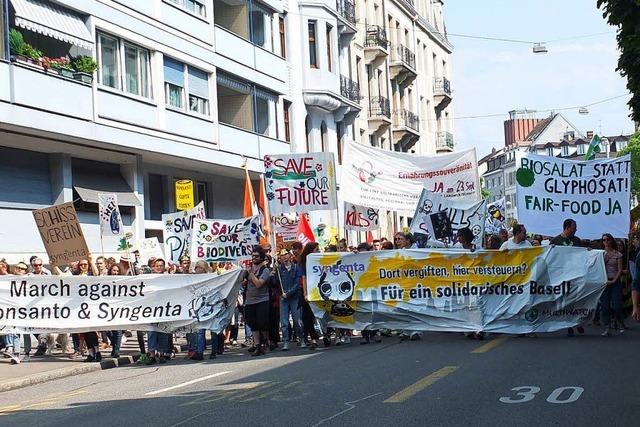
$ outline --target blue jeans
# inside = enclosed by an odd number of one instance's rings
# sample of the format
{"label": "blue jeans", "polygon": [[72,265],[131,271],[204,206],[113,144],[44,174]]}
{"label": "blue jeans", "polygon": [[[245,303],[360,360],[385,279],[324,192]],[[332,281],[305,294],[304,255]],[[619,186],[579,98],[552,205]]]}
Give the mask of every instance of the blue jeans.
{"label": "blue jeans", "polygon": [[149,353],[155,352],[162,353],[168,353],[168,340],[169,336],[167,333],[151,331],[148,334],[148,340],[147,345]]}
{"label": "blue jeans", "polygon": [[616,319],[621,322],[622,320],[622,286],[619,281],[612,285],[607,285],[600,299],[601,307],[601,321],[604,326],[609,327],[611,322],[611,307],[613,307],[613,313]]}
{"label": "blue jeans", "polygon": [[112,351],[115,353],[119,353],[121,344],[122,334],[123,336],[123,331],[119,330],[113,330],[111,331],[107,331],[106,334],[111,343],[112,347]]}
{"label": "blue jeans", "polygon": [[9,334],[5,336],[5,343],[7,348],[13,347],[13,351],[14,355],[18,355],[20,354],[21,342],[21,338],[19,334]]}
{"label": "blue jeans", "polygon": [[289,320],[290,313],[293,320],[293,326],[295,329],[297,335],[300,339],[304,339],[303,329],[301,321],[301,312],[299,306],[299,299],[296,295],[287,299],[283,298],[280,299],[280,324],[282,332],[283,342],[288,342],[290,339]]}

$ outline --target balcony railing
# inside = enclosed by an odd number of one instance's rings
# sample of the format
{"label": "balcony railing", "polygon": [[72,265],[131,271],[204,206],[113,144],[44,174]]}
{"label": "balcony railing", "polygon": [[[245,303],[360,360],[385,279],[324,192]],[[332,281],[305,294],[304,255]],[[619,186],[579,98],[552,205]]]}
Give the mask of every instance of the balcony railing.
{"label": "balcony railing", "polygon": [[377,25],[367,25],[367,30],[365,43],[365,47],[381,47],[387,49],[389,43],[386,35],[386,31],[384,28]]}
{"label": "balcony railing", "polygon": [[340,85],[341,95],[346,98],[354,102],[360,102],[360,89],[358,83],[345,76],[340,75]]}
{"label": "balcony railing", "polygon": [[391,118],[390,109],[390,102],[388,98],[382,97],[371,97],[369,107],[369,117],[377,117],[384,116],[390,119]]}
{"label": "balcony railing", "polygon": [[453,134],[445,131],[441,131],[436,134],[436,150],[443,149],[454,149],[454,143]]}
{"label": "balcony railing", "polygon": [[348,22],[354,25],[356,24],[356,20],[355,5],[354,3],[348,0],[336,0],[336,8],[340,16],[341,16]]}
{"label": "balcony railing", "polygon": [[396,52],[400,60],[411,68],[415,69],[415,54],[405,46],[400,44],[401,45],[396,46]]}
{"label": "balcony railing", "polygon": [[450,96],[451,95],[451,91],[450,82],[446,77],[436,77],[434,83],[434,92],[437,94],[441,94],[443,93]]}
{"label": "balcony railing", "polygon": [[402,3],[410,9],[416,10],[415,9],[415,5],[414,0],[400,0],[401,4]]}
{"label": "balcony railing", "polygon": [[408,110],[403,109],[399,111],[395,112],[396,126],[404,126],[409,128],[419,133],[419,117],[415,114]]}

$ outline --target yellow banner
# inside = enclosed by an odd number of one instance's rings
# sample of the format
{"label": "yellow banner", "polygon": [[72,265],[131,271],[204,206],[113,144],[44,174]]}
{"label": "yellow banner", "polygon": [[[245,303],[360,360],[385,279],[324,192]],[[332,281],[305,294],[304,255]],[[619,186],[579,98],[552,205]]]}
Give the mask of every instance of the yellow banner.
{"label": "yellow banner", "polygon": [[193,209],[195,205],[194,194],[194,190],[193,181],[189,180],[180,180],[175,182],[176,208],[181,211]]}

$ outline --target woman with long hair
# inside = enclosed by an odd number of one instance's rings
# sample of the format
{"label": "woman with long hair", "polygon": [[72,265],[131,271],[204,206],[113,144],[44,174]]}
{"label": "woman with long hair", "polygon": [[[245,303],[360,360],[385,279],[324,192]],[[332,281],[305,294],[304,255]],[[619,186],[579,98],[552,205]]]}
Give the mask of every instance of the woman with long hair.
{"label": "woman with long hair", "polygon": [[606,286],[600,298],[601,308],[601,321],[605,328],[601,336],[611,336],[610,328],[611,322],[611,308],[613,308],[613,313],[620,327],[619,332],[624,333],[622,310],[622,286],[619,280],[623,269],[623,255],[617,250],[617,243],[611,234],[607,233],[602,235],[602,240],[604,247],[604,256],[607,279]]}
{"label": "woman with long hair", "polygon": [[306,291],[306,263],[308,255],[312,253],[319,252],[319,244],[316,242],[309,242],[303,249],[297,260],[298,268],[298,273],[300,281],[300,285],[303,291],[300,300],[302,315],[303,329],[304,337],[301,337],[302,343],[308,334],[310,337],[310,341],[309,346],[312,351],[317,347],[317,341],[319,336],[315,329],[315,318],[308,301],[308,297]]}
{"label": "woman with long hair", "polygon": [[[110,357],[115,358],[119,358],[119,355],[121,344],[123,332],[122,330],[112,330],[107,332],[107,337],[111,343],[112,349]],[[114,276],[120,276],[121,274],[120,266],[117,264],[112,264],[107,271],[107,275]]]}

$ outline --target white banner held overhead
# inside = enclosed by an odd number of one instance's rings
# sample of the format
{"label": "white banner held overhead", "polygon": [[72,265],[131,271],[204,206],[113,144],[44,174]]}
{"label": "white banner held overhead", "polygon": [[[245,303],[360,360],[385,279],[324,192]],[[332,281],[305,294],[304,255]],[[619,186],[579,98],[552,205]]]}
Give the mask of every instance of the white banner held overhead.
{"label": "white banner held overhead", "polygon": [[350,203],[344,202],[345,212],[345,230],[364,231],[372,231],[380,228],[379,214],[379,210],[377,209],[360,206]]}
{"label": "white banner held overhead", "polygon": [[122,220],[117,203],[117,195],[114,193],[98,193],[99,209],[99,213],[101,236],[107,237],[110,236],[124,236],[124,229]]}
{"label": "white banner held overhead", "polygon": [[422,193],[411,223],[410,231],[414,233],[420,233],[429,235],[431,239],[437,240],[451,244],[455,243],[457,231],[466,227],[470,228],[474,236],[473,242],[477,248],[482,247],[482,241],[486,216],[486,201],[472,202],[466,202],[444,197],[438,194],[433,193],[425,189]]}
{"label": "white banner held overhead", "polygon": [[359,205],[386,210],[413,212],[423,188],[448,197],[464,200],[477,201],[481,197],[475,149],[434,156],[419,156],[412,154],[383,150],[348,141],[345,145],[340,186],[342,197],[345,201]]}
{"label": "white banner held overhead", "polygon": [[337,209],[336,190],[336,180],[333,153],[319,152],[321,153],[310,153],[269,155],[264,157],[266,195],[269,202],[270,215],[295,212],[302,213],[318,210],[324,210]]}
{"label": "white banner held overhead", "polygon": [[222,275],[199,274],[120,276],[2,276],[0,283],[0,333],[14,333],[83,332],[101,330],[154,330],[161,331],[210,329],[218,333],[225,328],[236,309],[236,301],[239,290],[241,269],[234,269]]}
{"label": "white banner held overhead", "polygon": [[630,230],[630,216],[631,160],[629,155],[618,158],[587,161],[575,161],[529,153],[518,153],[516,160],[516,180],[518,221],[526,226],[529,232],[550,236],[560,235],[564,219],[572,218],[577,222],[579,237],[587,239],[600,239],[603,233],[609,233],[618,238],[627,238]]}
{"label": "white banner held overhead", "polygon": [[189,245],[191,241],[191,235],[195,219],[206,219],[204,204],[205,203],[201,202],[192,209],[175,213],[162,215],[164,244],[168,260],[175,264],[179,263],[180,258],[185,255],[190,255]]}

